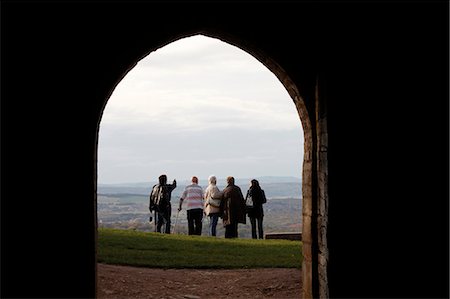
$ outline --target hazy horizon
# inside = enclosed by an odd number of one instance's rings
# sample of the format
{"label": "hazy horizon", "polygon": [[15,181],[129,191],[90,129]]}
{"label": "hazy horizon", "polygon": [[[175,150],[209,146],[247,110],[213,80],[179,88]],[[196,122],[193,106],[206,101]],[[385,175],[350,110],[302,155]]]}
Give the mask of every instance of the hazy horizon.
{"label": "hazy horizon", "polygon": [[[262,182],[294,182],[298,181],[301,182],[301,177],[289,176],[259,176],[255,177],[234,177],[237,182],[248,181],[252,179],[256,179]],[[122,182],[106,183],[98,182],[98,185],[121,185],[125,186],[127,185],[131,186],[135,185],[139,185],[158,182],[158,178],[154,178],[153,180],[147,181]],[[177,183],[190,183],[190,178],[184,179],[179,179],[175,177],[172,178],[168,177],[168,183],[172,183],[173,179],[177,179]],[[226,177],[217,177],[218,183],[219,184],[223,185],[226,180]],[[199,182],[207,182],[208,177],[199,177]]]}

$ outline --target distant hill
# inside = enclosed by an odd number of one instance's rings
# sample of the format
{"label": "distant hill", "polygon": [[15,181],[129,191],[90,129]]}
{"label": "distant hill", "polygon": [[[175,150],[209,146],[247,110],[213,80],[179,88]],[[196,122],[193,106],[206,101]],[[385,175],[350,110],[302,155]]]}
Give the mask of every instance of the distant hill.
{"label": "distant hill", "polygon": [[[265,176],[261,177],[257,177],[256,179],[261,183],[283,183],[290,182],[301,183],[301,178],[297,177],[287,176]],[[250,181],[250,179],[246,179],[246,181]]]}
{"label": "distant hill", "polygon": [[[290,182],[301,182],[301,178],[292,176],[263,176],[259,177],[254,177],[261,183],[269,183]],[[105,187],[145,187],[149,185],[153,185],[157,183],[157,179],[153,181],[145,182],[139,182],[117,183],[98,183],[98,186]],[[235,178],[236,182],[247,183],[254,178]],[[199,184],[203,185],[208,184],[207,179],[203,179],[199,178]],[[188,180],[183,180],[177,179],[177,182],[185,185],[191,182]],[[218,182],[223,182],[225,184],[226,178],[217,178]],[[170,183],[174,178],[169,178]]]}
{"label": "distant hill", "polygon": [[[301,179],[296,177],[282,176],[283,177],[271,176],[265,176],[256,178],[260,183],[261,186],[265,191],[268,198],[274,197],[281,198],[287,197],[296,198],[301,198]],[[121,184],[98,184],[97,188],[99,194],[129,194],[148,195],[150,192],[153,185],[158,182],[154,181],[152,182],[120,183]],[[185,187],[191,183],[187,180],[177,180],[177,188],[173,191],[172,196],[178,199]],[[247,191],[251,178],[236,178],[236,185],[241,187],[243,194]],[[221,190],[225,187],[226,178],[218,178],[218,186]],[[208,184],[207,180],[200,180],[199,185],[205,188]]]}

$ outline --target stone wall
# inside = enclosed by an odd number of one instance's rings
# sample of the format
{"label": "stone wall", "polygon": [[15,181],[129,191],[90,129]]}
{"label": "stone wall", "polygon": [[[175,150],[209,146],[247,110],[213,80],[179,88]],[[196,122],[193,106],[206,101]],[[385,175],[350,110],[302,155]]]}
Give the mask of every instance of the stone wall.
{"label": "stone wall", "polygon": [[240,47],[260,60],[280,79],[296,105],[304,129],[303,194],[303,298],[365,298],[369,297],[448,298],[448,1],[403,3],[333,3],[325,1],[305,1],[301,3],[235,2],[228,4],[167,2],[99,3],[40,3],[4,1],[2,5],[2,186],[2,297],[43,298],[95,298],[96,232],[96,159],[98,128],[103,110],[116,85],[139,60],[153,51],[179,38],[199,33],[211,34]]}

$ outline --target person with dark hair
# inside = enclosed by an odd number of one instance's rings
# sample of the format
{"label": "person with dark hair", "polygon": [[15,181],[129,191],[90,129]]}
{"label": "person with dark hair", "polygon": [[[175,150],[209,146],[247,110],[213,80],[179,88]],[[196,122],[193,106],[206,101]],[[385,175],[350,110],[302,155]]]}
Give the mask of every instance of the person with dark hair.
{"label": "person with dark hair", "polygon": [[[247,192],[245,202],[246,200],[246,212],[250,220],[251,225],[252,237],[253,239],[257,239],[257,228],[258,230],[258,235],[259,239],[264,239],[263,228],[263,219],[264,215],[263,208],[263,204],[266,203],[266,199],[264,191],[260,186],[258,181],[255,179],[251,179],[250,186]],[[257,221],[257,226],[255,225]]]}
{"label": "person with dark hair", "polygon": [[161,229],[162,225],[165,225],[165,230],[163,231],[167,234],[170,234],[171,219],[171,192],[176,188],[177,184],[175,178],[172,184],[167,184],[167,177],[164,173],[163,175],[159,176],[159,183],[153,186],[150,195],[150,200],[149,209],[151,214],[154,210],[155,216],[154,214],[155,232],[161,233]]}
{"label": "person with dark hair", "polygon": [[198,185],[198,178],[194,175],[191,180],[192,184],[185,187],[185,189],[180,197],[180,201],[178,211],[181,211],[182,207],[183,201],[186,201],[187,206],[186,208],[187,212],[188,228],[188,235],[201,235],[202,230],[203,208],[204,205],[203,200],[203,191],[202,187]]}
{"label": "person with dark hair", "polygon": [[225,228],[225,238],[238,238],[238,223],[246,224],[245,207],[245,201],[240,187],[236,186],[235,183],[234,177],[230,176],[227,179],[227,187],[223,191],[222,199],[221,204],[222,216],[223,224]]}

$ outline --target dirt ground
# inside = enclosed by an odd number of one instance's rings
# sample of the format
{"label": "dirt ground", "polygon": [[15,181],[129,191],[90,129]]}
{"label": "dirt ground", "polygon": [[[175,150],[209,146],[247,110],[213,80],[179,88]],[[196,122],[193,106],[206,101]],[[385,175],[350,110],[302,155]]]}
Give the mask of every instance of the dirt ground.
{"label": "dirt ground", "polygon": [[105,299],[152,298],[185,298],[189,299],[202,298],[275,298],[300,298],[302,285],[301,278],[301,269],[257,269],[221,270],[163,269],[137,268],[135,267],[98,264],[98,298]]}

